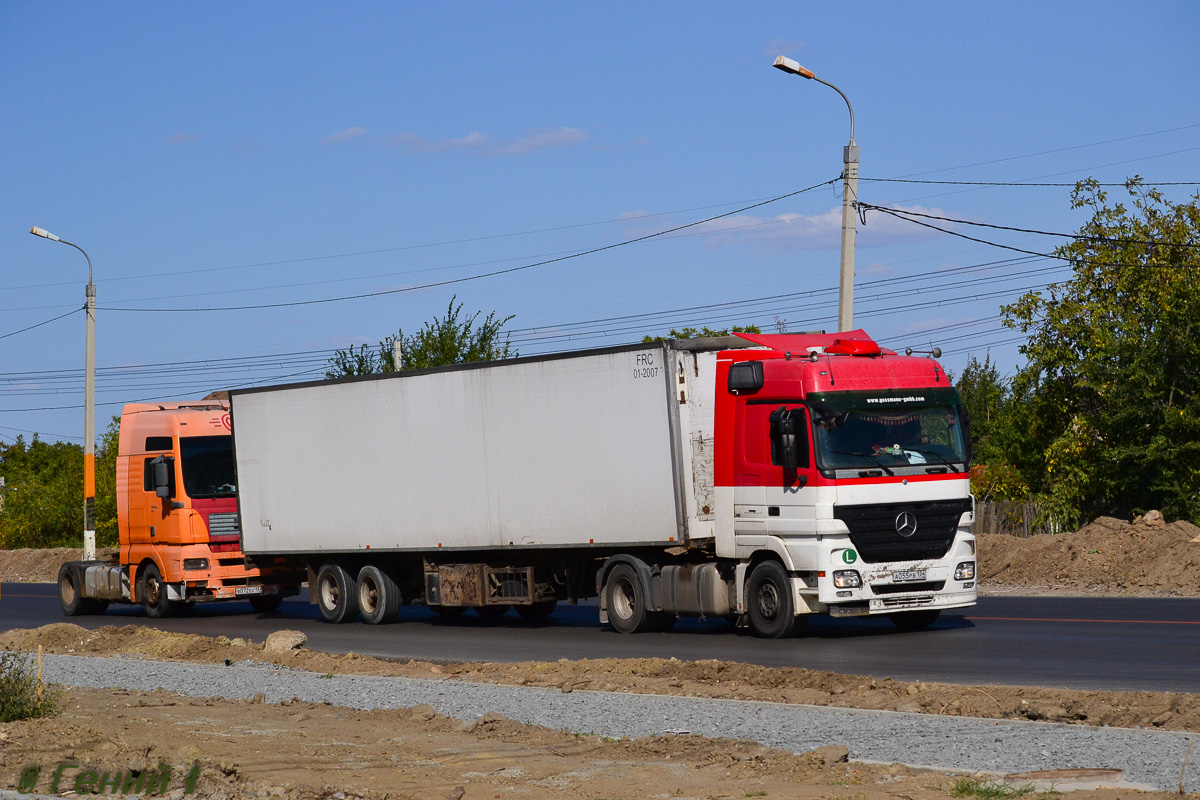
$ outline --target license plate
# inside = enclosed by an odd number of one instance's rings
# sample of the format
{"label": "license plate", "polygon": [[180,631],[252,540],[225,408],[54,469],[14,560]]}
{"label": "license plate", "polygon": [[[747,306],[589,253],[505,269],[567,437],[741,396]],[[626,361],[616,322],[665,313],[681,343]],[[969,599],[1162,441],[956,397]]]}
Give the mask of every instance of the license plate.
{"label": "license plate", "polygon": [[904,582],[911,582],[924,581],[926,578],[926,570],[921,569],[919,570],[904,570],[894,571],[892,575],[893,581],[897,583]]}
{"label": "license plate", "polygon": [[247,586],[245,587],[235,587],[235,596],[261,595],[263,592],[263,586]]}

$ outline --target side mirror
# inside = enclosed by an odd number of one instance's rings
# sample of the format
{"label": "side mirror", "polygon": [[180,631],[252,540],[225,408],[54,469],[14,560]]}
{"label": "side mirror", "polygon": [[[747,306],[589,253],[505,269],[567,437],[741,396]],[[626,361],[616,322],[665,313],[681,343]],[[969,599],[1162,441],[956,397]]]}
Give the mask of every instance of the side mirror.
{"label": "side mirror", "polygon": [[161,498],[168,498],[173,496],[172,487],[173,479],[173,460],[163,456],[159,456],[152,462],[155,491],[156,495]]}
{"label": "side mirror", "polygon": [[728,391],[732,394],[752,393],[761,389],[764,384],[763,366],[761,361],[751,361],[732,364],[729,370],[727,384]]}
{"label": "side mirror", "polygon": [[807,437],[803,436],[805,415],[803,410],[790,410],[782,405],[769,415],[772,458],[772,462],[787,469],[797,469],[802,466],[807,466]]}

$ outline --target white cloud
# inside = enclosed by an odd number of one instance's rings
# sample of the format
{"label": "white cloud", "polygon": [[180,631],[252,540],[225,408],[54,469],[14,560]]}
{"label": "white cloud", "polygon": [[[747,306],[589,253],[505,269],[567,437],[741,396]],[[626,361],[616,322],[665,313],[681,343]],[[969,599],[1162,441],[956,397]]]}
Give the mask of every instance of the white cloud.
{"label": "white cloud", "polygon": [[882,262],[874,262],[862,268],[856,268],[856,278],[871,279],[878,279],[892,276],[896,274],[896,270],[889,265]]}
{"label": "white cloud", "polygon": [[369,132],[365,127],[355,126],[338,132],[325,137],[320,140],[320,144],[333,144],[345,142],[365,135]]}
{"label": "white cloud", "polygon": [[580,129],[569,127],[564,127],[557,130],[542,129],[532,132],[526,136],[505,142],[497,142],[494,154],[499,155],[518,155],[549,148],[570,146],[584,142],[588,139],[587,134]]}
{"label": "white cloud", "polygon": [[201,140],[207,134],[203,132],[198,134],[191,135],[181,132],[176,132],[165,138],[165,143],[175,145],[185,144]]}
{"label": "white cloud", "polygon": [[388,144],[401,147],[410,152],[417,153],[440,152],[455,150],[470,150],[482,148],[490,142],[489,137],[481,133],[473,132],[464,137],[431,140],[414,133],[402,132],[384,140]]}
{"label": "white cloud", "polygon": [[[701,233],[707,236],[706,244],[715,247],[746,245],[769,250],[809,250],[835,248],[840,246],[842,210],[838,207],[820,214],[804,216],[790,211],[771,217],[760,217],[746,214],[723,218],[691,229],[690,233]],[[869,214],[867,225],[857,224],[857,246],[883,246],[932,238],[936,232],[886,214]],[[944,212],[917,206],[902,209],[939,215]]]}
{"label": "white cloud", "polygon": [[521,155],[545,149],[570,146],[588,140],[587,134],[580,129],[565,127],[556,130],[544,129],[535,130],[522,137],[510,139],[494,139],[476,131],[460,138],[428,139],[418,134],[403,131],[384,140],[388,144],[400,147],[411,153],[432,153],[452,151],[472,151],[488,156],[502,156]]}

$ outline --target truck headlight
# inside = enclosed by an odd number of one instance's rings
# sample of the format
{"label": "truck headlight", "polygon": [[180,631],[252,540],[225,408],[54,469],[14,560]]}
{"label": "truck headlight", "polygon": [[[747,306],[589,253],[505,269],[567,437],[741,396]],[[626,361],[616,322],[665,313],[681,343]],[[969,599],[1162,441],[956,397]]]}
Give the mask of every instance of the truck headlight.
{"label": "truck headlight", "polygon": [[959,581],[969,581],[974,579],[975,575],[975,562],[969,561],[958,564],[954,573],[954,580]]}
{"label": "truck headlight", "polygon": [[186,571],[198,571],[207,570],[209,567],[209,563],[207,558],[190,558],[188,559],[184,559],[183,568]]}
{"label": "truck headlight", "polygon": [[833,572],[833,579],[835,587],[840,588],[857,588],[862,586],[862,581],[858,572],[854,570],[840,570]]}

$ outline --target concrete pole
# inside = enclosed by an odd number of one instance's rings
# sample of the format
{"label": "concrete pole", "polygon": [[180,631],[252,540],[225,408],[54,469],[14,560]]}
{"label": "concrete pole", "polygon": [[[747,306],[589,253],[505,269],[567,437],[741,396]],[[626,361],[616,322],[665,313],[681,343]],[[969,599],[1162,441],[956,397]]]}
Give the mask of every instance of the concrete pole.
{"label": "concrete pole", "polygon": [[95,311],[96,289],[93,278],[93,270],[90,258],[82,248],[43,229],[35,226],[30,229],[31,234],[68,245],[78,250],[84,255],[89,267],[89,279],[86,289],[85,299],[86,327],[85,374],[84,484],[84,513],[83,558],[88,561],[96,559],[95,518],[95,459],[94,455],[95,433],[95,381]]}
{"label": "concrete pole", "polygon": [[842,222],[840,278],[838,316],[838,332],[853,330],[853,288],[855,273],[855,250],[857,211],[858,146],[852,142],[844,148],[844,188]]}
{"label": "concrete pole", "polygon": [[394,370],[398,372],[402,370],[403,366],[402,343],[401,339],[398,337],[393,341],[392,350],[393,364]]}
{"label": "concrete pole", "polygon": [[94,454],[95,434],[95,318],[96,288],[90,277],[86,290],[86,317],[85,385],[84,480],[84,549],[83,557],[85,561],[96,560],[95,475],[95,458]]}

